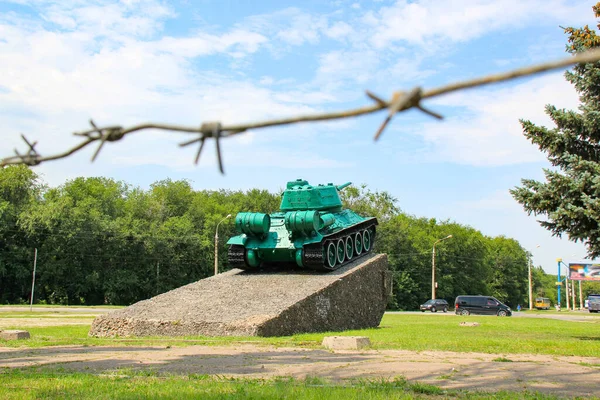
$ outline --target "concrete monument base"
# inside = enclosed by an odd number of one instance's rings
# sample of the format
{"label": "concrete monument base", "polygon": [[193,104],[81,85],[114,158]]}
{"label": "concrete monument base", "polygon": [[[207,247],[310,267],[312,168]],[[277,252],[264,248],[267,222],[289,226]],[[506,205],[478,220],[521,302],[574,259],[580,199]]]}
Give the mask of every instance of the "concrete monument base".
{"label": "concrete monument base", "polygon": [[193,283],[96,318],[88,335],[98,337],[139,336],[282,336],[305,332],[339,331],[375,327],[379,325],[390,295],[391,276],[387,269],[387,255],[371,253],[333,272],[321,273],[311,271],[285,270],[244,271],[237,269]]}

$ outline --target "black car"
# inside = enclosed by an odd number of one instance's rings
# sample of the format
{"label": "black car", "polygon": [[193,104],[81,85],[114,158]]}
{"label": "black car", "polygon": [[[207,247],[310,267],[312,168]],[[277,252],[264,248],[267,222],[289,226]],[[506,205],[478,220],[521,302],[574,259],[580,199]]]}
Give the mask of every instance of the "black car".
{"label": "black car", "polygon": [[449,306],[447,301],[442,299],[432,299],[421,305],[420,304],[420,309],[423,313],[424,312],[428,310],[432,312],[436,312],[439,310],[444,311],[442,312],[447,312]]}
{"label": "black car", "polygon": [[455,313],[462,315],[476,314],[487,315],[507,316],[511,316],[512,312],[510,308],[493,297],[489,296],[473,295],[460,295],[455,300]]}

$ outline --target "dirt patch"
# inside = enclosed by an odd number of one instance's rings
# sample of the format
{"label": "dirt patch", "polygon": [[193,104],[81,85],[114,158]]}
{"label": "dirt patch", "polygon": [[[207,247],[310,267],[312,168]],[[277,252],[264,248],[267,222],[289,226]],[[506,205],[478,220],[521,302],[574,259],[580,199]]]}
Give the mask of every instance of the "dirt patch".
{"label": "dirt patch", "polygon": [[211,374],[225,376],[264,378],[279,376],[303,377],[314,376],[339,381],[354,378],[391,378],[402,375],[409,380],[432,384],[444,388],[489,391],[505,390],[518,391],[539,391],[564,396],[600,396],[600,366],[600,358],[539,356],[535,355],[508,355],[430,351],[422,352],[392,350],[344,351],[331,351],[315,349],[265,347],[255,345],[236,346],[196,346],[177,348],[153,347],[58,347],[35,349],[0,348],[0,367],[10,368],[40,366],[58,366],[67,371],[82,371],[92,373],[107,373],[123,368],[173,374]]}

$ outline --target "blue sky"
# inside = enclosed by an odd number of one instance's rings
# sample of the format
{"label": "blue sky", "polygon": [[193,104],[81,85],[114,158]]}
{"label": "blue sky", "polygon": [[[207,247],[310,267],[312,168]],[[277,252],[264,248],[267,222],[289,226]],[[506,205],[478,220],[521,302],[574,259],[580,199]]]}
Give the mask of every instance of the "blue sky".
{"label": "blue sky", "polygon": [[[256,1],[60,0],[0,1],[0,117],[3,157],[11,154],[14,147],[22,148],[19,132],[38,142],[41,154],[58,153],[77,142],[69,133],[87,128],[90,117],[100,125],[130,125],[151,121],[195,126],[204,121],[243,122],[368,105],[365,88],[384,96],[419,85],[425,88],[565,56],[565,36],[559,26],[595,25],[590,1],[547,0],[395,1]],[[577,94],[558,72],[432,99],[425,104],[447,116],[441,123],[412,111],[397,116],[377,143],[371,139],[385,114],[327,123],[305,124],[254,131],[223,141],[226,176],[217,173],[213,143],[208,143],[199,166],[193,166],[194,148],[177,148],[186,135],[158,132],[136,133],[118,143],[108,143],[96,163],[90,164],[92,148],[67,159],[43,164],[35,169],[52,186],[78,176],[110,176],[145,188],[159,179],[189,179],[197,189],[246,189],[256,187],[277,191],[289,180],[301,177],[315,183],[351,181],[393,194],[405,213],[468,224],[490,236],[501,235],[515,238],[534,255],[534,263],[554,273],[558,256],[567,261],[580,261],[585,254],[583,245],[552,237],[524,212],[507,192],[524,178],[543,179],[542,168],[549,167],[543,155],[523,137],[518,118],[550,125],[542,109],[548,103],[567,108],[577,108]]]}

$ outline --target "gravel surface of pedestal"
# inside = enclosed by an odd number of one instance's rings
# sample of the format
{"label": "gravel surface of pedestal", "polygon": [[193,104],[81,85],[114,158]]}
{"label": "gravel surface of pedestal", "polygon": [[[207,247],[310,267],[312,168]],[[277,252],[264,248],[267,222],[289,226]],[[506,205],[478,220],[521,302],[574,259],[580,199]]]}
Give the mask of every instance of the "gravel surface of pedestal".
{"label": "gravel surface of pedestal", "polygon": [[378,326],[384,313],[390,291],[391,277],[387,269],[387,257],[384,253],[365,256],[337,270],[327,273],[299,270],[280,270],[244,271],[237,269],[192,283],[122,309],[97,317],[92,324],[89,335],[99,337],[160,336],[281,336],[304,332],[319,332],[366,328]]}

